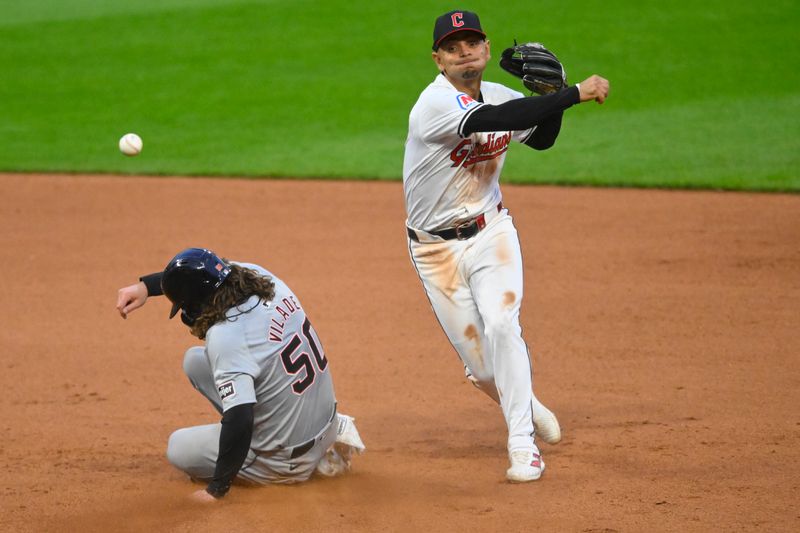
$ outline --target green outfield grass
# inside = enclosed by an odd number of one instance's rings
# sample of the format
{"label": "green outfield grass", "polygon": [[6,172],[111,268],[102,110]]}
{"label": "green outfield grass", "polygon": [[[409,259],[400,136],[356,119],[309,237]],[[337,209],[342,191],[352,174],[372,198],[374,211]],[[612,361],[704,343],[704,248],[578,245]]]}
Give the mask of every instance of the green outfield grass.
{"label": "green outfield grass", "polygon": [[[496,54],[485,78],[521,88],[519,83],[495,64],[501,50],[514,39],[542,41],[559,54],[574,82],[596,72],[612,80],[612,96],[605,105],[583,104],[568,111],[558,144],[546,153],[515,146],[507,160],[504,180],[517,182],[800,191],[800,74],[796,35],[800,14],[795,2],[693,1],[471,1],[463,4],[416,0],[401,3],[373,1],[159,0],[0,0],[0,170],[400,179],[408,110],[436,73],[429,53],[434,17],[456,6],[478,11]],[[146,145],[140,157],[124,158],[116,148],[118,137],[129,131],[140,133]]]}

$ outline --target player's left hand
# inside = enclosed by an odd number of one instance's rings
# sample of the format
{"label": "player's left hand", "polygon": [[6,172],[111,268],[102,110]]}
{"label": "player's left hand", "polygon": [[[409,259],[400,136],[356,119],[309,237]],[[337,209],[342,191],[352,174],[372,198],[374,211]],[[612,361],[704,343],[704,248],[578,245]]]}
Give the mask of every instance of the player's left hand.
{"label": "player's left hand", "polygon": [[212,502],[216,502],[217,499],[212,496],[204,489],[200,489],[191,494],[190,499],[195,502],[200,503],[206,504]]}
{"label": "player's left hand", "polygon": [[535,93],[542,95],[554,93],[559,91],[567,86],[567,76],[563,66],[554,53],[544,47],[540,42],[530,42],[517,45],[515,40],[515,46],[505,49],[501,54],[500,66],[512,75],[521,78],[525,87]]}
{"label": "player's left hand", "polygon": [[116,308],[123,319],[127,318],[128,313],[144,305],[147,299],[148,295],[147,289],[144,283],[140,281],[136,284],[119,289],[118,294],[118,298]]}

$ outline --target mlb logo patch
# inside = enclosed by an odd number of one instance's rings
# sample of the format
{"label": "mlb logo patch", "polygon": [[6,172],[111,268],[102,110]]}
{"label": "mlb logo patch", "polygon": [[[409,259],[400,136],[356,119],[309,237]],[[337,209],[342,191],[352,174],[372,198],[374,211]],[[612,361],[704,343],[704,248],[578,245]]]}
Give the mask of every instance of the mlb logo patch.
{"label": "mlb logo patch", "polygon": [[221,400],[225,400],[225,399],[234,397],[236,393],[233,381],[227,381],[218,386],[218,393]]}
{"label": "mlb logo patch", "polygon": [[460,108],[465,110],[476,104],[478,102],[468,95],[460,92],[457,96],[457,100]]}

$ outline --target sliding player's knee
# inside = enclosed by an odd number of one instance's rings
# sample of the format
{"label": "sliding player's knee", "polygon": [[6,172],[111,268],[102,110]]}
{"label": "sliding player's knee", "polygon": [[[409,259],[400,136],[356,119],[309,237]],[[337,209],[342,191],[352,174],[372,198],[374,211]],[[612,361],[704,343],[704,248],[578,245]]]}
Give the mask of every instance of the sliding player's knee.
{"label": "sliding player's knee", "polygon": [[186,471],[191,462],[189,457],[192,447],[185,430],[179,429],[172,433],[169,438],[166,455],[168,460],[172,465],[181,470]]}
{"label": "sliding player's knee", "polygon": [[210,371],[210,367],[204,347],[196,346],[188,349],[185,353],[183,363],[183,369],[185,373],[193,383],[197,382],[203,374],[208,374]]}

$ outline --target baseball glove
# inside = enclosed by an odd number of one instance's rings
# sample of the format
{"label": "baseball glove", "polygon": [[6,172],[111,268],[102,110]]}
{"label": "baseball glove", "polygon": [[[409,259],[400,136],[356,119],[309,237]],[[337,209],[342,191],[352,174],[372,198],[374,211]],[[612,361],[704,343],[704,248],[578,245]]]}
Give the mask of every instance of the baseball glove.
{"label": "baseball glove", "polygon": [[553,93],[567,87],[567,80],[566,73],[562,65],[555,55],[540,43],[534,42],[519,44],[515,42],[515,46],[503,50],[500,61],[500,65],[504,70],[521,79],[526,88],[538,94],[543,95]]}

